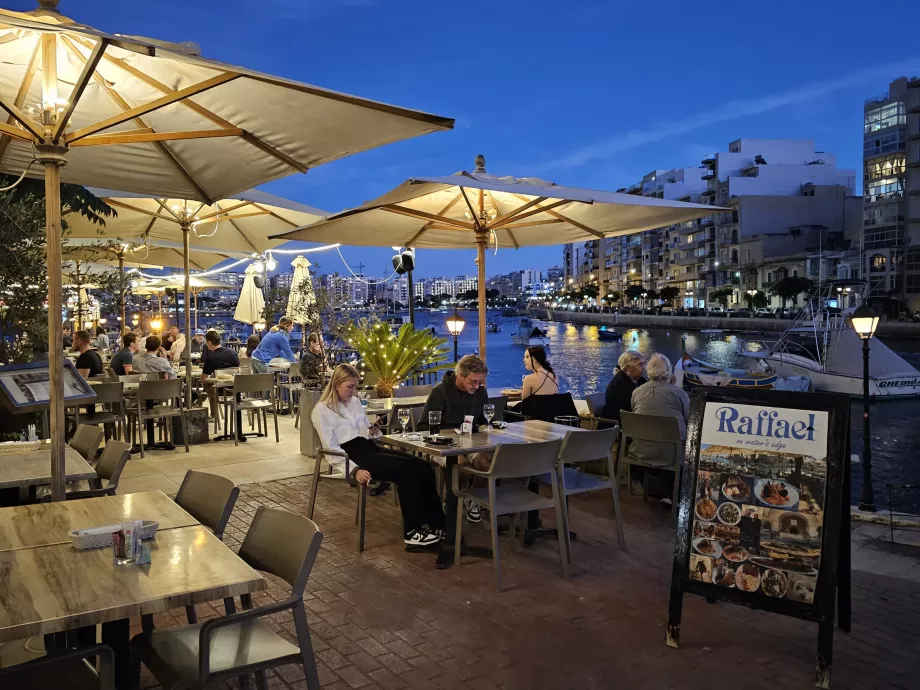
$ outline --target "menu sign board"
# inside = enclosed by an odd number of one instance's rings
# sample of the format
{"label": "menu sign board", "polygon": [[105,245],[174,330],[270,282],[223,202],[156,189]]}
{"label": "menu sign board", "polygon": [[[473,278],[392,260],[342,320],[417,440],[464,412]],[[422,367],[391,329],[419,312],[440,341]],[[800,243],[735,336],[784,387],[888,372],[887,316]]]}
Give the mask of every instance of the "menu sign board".
{"label": "menu sign board", "polygon": [[[832,624],[841,523],[848,524],[843,502],[848,411],[848,400],[839,396],[704,388],[694,396],[682,484],[668,643],[678,646],[681,596],[685,591],[714,599],[725,599],[756,608]],[[830,654],[819,649],[819,658],[826,658],[825,675],[829,674]]]}
{"label": "menu sign board", "polygon": [[[40,411],[48,409],[50,398],[50,382],[48,361],[9,365],[0,367],[0,401],[12,412],[18,414]],[[79,373],[71,361],[65,360],[63,373],[65,402],[69,405],[92,402],[95,396],[93,389]]]}

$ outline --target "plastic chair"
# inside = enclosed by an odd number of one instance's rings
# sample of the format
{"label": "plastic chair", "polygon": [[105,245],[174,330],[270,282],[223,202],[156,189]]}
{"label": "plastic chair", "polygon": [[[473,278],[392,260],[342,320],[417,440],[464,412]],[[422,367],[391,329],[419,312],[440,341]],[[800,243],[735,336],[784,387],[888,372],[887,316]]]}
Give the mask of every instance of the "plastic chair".
{"label": "plastic chair", "polygon": [[[145,630],[131,640],[133,687],[139,687],[141,662],[146,666],[165,690],[172,688],[203,689],[240,676],[255,674],[259,688],[267,688],[265,670],[294,663],[303,665],[308,690],[320,690],[320,684],[303,599],[304,591],[324,536],[312,521],[289,512],[262,506],[257,511],[239,551],[240,558],[252,567],[284,580],[291,588],[290,597],[253,609],[251,595],[241,596],[242,611],[196,624],[159,630]],[[283,612],[292,612],[298,645],[291,644],[260,619]]]}
{"label": "plastic chair", "polygon": [[428,396],[433,389],[433,385],[411,385],[407,386],[401,386],[393,390],[393,398],[401,398],[421,396]]}
{"label": "plastic chair", "polygon": [[[185,410],[181,404],[182,389],[185,383],[180,379],[164,379],[162,380],[141,380],[138,385],[137,400],[137,408],[129,408],[129,415],[135,418],[137,422],[141,458],[145,458],[144,437],[144,423],[149,420],[164,419],[180,416],[183,429],[183,436],[185,451],[190,453],[188,442],[189,437]],[[156,403],[148,409],[146,402]],[[164,425],[169,434],[169,425]]]}
{"label": "plastic chair", "polygon": [[68,445],[79,453],[88,462],[92,463],[103,439],[103,430],[90,424],[79,424],[75,432]]}
{"label": "plastic chair", "polygon": [[324,448],[319,434],[314,430],[314,448],[317,455],[314,466],[313,479],[308,507],[308,517],[312,520],[314,512],[319,483],[323,479],[330,479],[338,477],[332,471],[331,463],[329,473],[323,475],[321,471],[323,458],[334,457],[343,458],[345,466],[345,478],[350,485],[358,487],[358,501],[356,515],[356,522],[358,529],[357,549],[359,553],[364,551],[365,541],[366,505],[368,489],[366,484],[358,482],[352,478],[353,464],[345,450]]}
{"label": "plastic chair", "polygon": [[[617,427],[598,431],[572,431],[567,433],[562,443],[557,470],[559,474],[559,488],[566,500],[570,495],[602,490],[610,490],[613,498],[613,507],[620,550],[626,549],[621,510],[614,470],[613,452],[619,433]],[[602,459],[606,465],[608,476],[599,476],[586,472],[581,466]],[[569,528],[569,518],[566,501],[565,517],[566,521],[566,549],[571,564],[571,545]],[[534,478],[539,484],[552,485],[550,474],[545,474]],[[575,465],[579,467],[566,466]]]}
{"label": "plastic chair", "polygon": [[488,403],[494,405],[495,411],[493,421],[504,421],[504,415],[507,407],[508,397],[503,395],[504,396],[488,397]]}
{"label": "plastic chair", "polygon": [[[257,417],[260,413],[267,436],[267,415],[269,408],[273,416],[276,439],[276,443],[280,443],[280,439],[277,415],[277,408],[274,385],[274,374],[239,374],[234,377],[233,398],[231,405],[231,417],[227,425],[234,437],[235,445],[239,446],[239,436],[242,432],[242,428],[233,433],[233,429],[237,411],[248,410],[253,411]],[[269,393],[270,400],[265,400],[260,398],[238,399],[242,395],[255,393]]]}
{"label": "plastic chair", "polygon": [[[540,443],[497,445],[489,471],[478,471],[467,465],[458,465],[453,476],[453,491],[460,499],[469,499],[489,511],[493,554],[498,591],[501,591],[500,555],[497,518],[502,515],[513,515],[511,535],[512,545],[516,545],[516,535],[519,514],[549,508],[555,509],[562,571],[565,578],[569,578],[569,560],[566,549],[565,521],[562,493],[559,489],[556,468],[562,441],[556,440]],[[498,486],[497,480],[515,480],[548,473],[552,487],[552,497],[544,497],[527,489],[518,481],[507,481]],[[463,518],[464,510],[457,510],[457,519],[454,562],[460,565]],[[460,474],[485,478],[488,488],[460,488]]]}
{"label": "plastic chair", "polygon": [[[90,489],[70,491],[66,493],[66,500],[74,500],[86,498],[115,495],[120,477],[126,463],[130,458],[131,444],[121,441],[113,440],[106,443],[95,469],[97,477],[88,481]],[[102,485],[103,480],[107,481],[106,486]]]}
{"label": "plastic chair", "polygon": [[[48,655],[16,665],[0,669],[0,687],[12,689],[66,688],[70,690],[115,690],[114,655],[110,647],[101,644],[81,649],[65,651]],[[98,658],[98,671],[95,664],[88,661]]]}
{"label": "plastic chair", "polygon": [[72,413],[68,413],[68,417],[72,417],[75,424],[101,425],[104,431],[106,439],[110,438],[109,425],[113,425],[115,430],[114,437],[124,440],[125,436],[126,414],[124,402],[124,384],[119,381],[117,381],[98,384],[92,387],[96,395],[93,405],[102,405],[102,409],[94,412],[81,414],[79,406],[74,408]]}
{"label": "plastic chair", "polygon": [[[240,491],[234,482],[223,476],[192,470],[188,470],[175,497],[175,502],[202,524],[209,528],[218,539],[222,539]],[[186,610],[188,622],[193,624],[197,622],[195,605],[187,605]],[[228,615],[234,611],[233,598],[224,600]]]}
{"label": "plastic chair", "polygon": [[421,421],[421,414],[424,408],[424,405],[399,404],[394,402],[392,409],[388,416],[385,433],[388,434],[400,433],[402,426],[399,421],[398,414],[401,409],[408,409],[410,412],[410,419],[407,428],[416,431]]}
{"label": "plastic chair", "polygon": [[606,403],[606,394],[602,392],[587,394],[585,397],[591,417],[585,421],[590,429],[596,430],[610,428],[614,426],[619,426],[619,421],[602,417],[600,414]]}
{"label": "plastic chair", "polygon": [[[636,465],[659,470],[669,470],[675,473],[672,500],[676,505],[679,495],[680,470],[684,452],[684,441],[681,437],[677,419],[673,417],[637,414],[633,412],[621,411],[620,416],[621,437],[617,465],[617,482],[621,482],[624,474],[628,477],[630,466]],[[631,456],[627,441],[655,442],[661,449],[660,459],[638,458]],[[646,473],[643,489],[643,501],[647,501],[648,491],[648,473]],[[632,483],[627,483],[628,492]]]}

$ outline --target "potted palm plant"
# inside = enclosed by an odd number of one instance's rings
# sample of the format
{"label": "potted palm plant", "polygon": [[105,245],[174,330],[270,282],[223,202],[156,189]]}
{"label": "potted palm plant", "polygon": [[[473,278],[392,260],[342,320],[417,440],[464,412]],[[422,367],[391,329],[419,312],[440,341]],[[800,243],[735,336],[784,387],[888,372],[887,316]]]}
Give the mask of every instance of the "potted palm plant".
{"label": "potted palm plant", "polygon": [[363,319],[350,327],[344,334],[344,340],[359,353],[364,369],[376,376],[375,392],[380,397],[392,397],[394,388],[403,380],[421,371],[441,371],[449,368],[453,365],[448,363],[448,351],[444,346],[448,340],[433,335],[428,329],[418,330],[409,324],[403,324],[396,333],[391,332],[388,325],[375,320]]}

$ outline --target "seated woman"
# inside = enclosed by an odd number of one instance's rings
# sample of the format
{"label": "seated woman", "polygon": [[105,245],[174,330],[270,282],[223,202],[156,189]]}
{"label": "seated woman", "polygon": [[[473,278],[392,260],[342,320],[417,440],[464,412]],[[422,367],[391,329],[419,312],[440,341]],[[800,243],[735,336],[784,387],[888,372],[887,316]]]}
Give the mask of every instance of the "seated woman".
{"label": "seated woman", "polygon": [[616,372],[606,389],[604,406],[601,411],[600,417],[619,422],[621,410],[634,411],[632,407],[632,396],[635,390],[647,381],[642,375],[645,363],[642,355],[634,351],[626,351],[620,355]]}
{"label": "seated woman", "polygon": [[[349,471],[355,481],[366,484],[373,480],[396,482],[403,522],[405,544],[416,546],[433,545],[443,538],[445,521],[432,467],[421,459],[385,451],[369,439],[380,435],[380,428],[369,421],[360,400],[354,395],[359,378],[359,372],[350,365],[342,364],[337,367],[312,412],[311,419],[325,449],[342,449],[350,458]],[[345,459],[326,455],[330,464],[339,471],[345,472]]]}
{"label": "seated woman", "polygon": [[544,348],[540,346],[533,346],[526,349],[523,362],[526,369],[531,373],[524,377],[522,387],[522,400],[532,395],[556,395],[559,391],[559,383],[551,365],[548,360]]}

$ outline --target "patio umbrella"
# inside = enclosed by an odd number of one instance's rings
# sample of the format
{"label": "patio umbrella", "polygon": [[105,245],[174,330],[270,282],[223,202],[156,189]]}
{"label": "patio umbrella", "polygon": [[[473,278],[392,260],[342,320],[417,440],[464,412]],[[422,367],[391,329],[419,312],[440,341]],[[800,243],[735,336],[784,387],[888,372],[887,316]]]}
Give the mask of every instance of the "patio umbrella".
{"label": "patio umbrella", "polygon": [[298,255],[291,264],[294,269],[286,313],[296,324],[305,325],[311,322],[311,311],[316,302],[312,281],[309,271],[311,264],[305,257]]}
{"label": "patio umbrella", "polygon": [[[369,101],[201,58],[194,46],[103,32],[65,17],[57,11],[58,0],[38,0],[38,9],[31,12],[0,11],[0,106],[10,117],[0,124],[0,171],[26,175],[37,161],[44,170],[49,278],[48,304],[61,304],[61,168],[67,164],[67,182],[211,202],[274,179],[384,144],[452,127],[452,120]],[[63,354],[57,346],[49,347],[52,493],[54,500],[64,500],[64,435]],[[61,341],[61,321],[54,308],[49,311],[49,343]]]}
{"label": "patio umbrella", "polygon": [[265,303],[262,289],[256,286],[256,276],[261,278],[262,274],[254,265],[250,264],[245,271],[245,275],[239,299],[234,313],[233,320],[253,326],[262,321],[262,315]]}
{"label": "patio umbrella", "polygon": [[[200,293],[209,290],[237,291],[239,288],[233,285],[206,277],[192,275],[188,277],[189,288],[194,298],[194,309],[195,315],[194,324],[194,328],[198,329],[198,297]],[[177,287],[183,286],[185,282],[184,276],[171,275],[165,277],[164,284],[172,284]],[[186,340],[190,340],[189,335]]]}
{"label": "patio umbrella", "polygon": [[461,172],[447,177],[413,178],[380,197],[361,206],[332,216],[311,226],[276,235],[276,239],[378,246],[401,246],[421,248],[476,248],[478,252],[479,332],[479,352],[484,359],[486,346],[485,253],[490,242],[497,248],[516,248],[535,245],[555,245],[629,234],[695,219],[723,209],[711,206],[678,202],[634,195],[561,186],[534,178],[499,177],[486,174],[484,157],[477,156],[475,173]]}

